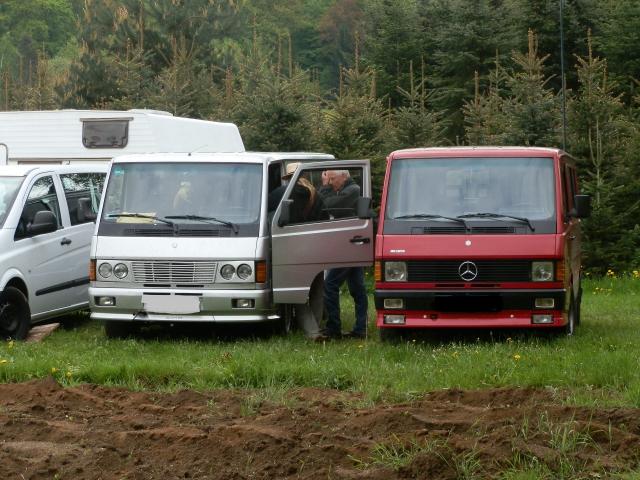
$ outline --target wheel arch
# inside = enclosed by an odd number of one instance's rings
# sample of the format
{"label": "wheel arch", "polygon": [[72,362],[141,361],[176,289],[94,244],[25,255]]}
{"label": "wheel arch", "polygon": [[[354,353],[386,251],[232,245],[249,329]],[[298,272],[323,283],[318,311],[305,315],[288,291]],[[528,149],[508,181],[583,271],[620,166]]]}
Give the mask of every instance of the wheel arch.
{"label": "wheel arch", "polygon": [[10,286],[16,288],[22,292],[27,300],[29,300],[29,294],[27,286],[25,281],[22,275],[19,271],[15,270],[10,270],[5,273],[0,284],[2,286],[2,290]]}

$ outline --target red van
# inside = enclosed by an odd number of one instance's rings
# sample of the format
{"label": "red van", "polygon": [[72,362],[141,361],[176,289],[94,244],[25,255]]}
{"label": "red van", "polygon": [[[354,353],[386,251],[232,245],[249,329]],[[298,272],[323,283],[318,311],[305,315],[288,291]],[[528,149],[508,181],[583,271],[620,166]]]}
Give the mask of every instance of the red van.
{"label": "red van", "polygon": [[457,147],[402,150],[391,153],[388,158],[375,249],[375,299],[378,325],[382,340],[390,339],[404,329],[427,328],[549,328],[572,334],[579,323],[581,297],[580,220],[590,214],[590,196],[578,194],[575,162],[569,155],[559,149],[526,147]]}

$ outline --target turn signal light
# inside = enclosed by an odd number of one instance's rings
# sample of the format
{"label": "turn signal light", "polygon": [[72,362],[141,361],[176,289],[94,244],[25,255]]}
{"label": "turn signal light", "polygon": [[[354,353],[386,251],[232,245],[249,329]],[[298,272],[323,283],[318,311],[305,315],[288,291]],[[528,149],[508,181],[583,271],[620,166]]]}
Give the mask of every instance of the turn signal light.
{"label": "turn signal light", "polygon": [[561,260],[556,262],[556,281],[559,282],[563,282],[565,278],[565,264],[564,260]]}
{"label": "turn signal light", "polygon": [[381,262],[379,261],[375,261],[374,266],[374,279],[377,283],[382,281],[382,273]]}
{"label": "turn signal light", "polygon": [[256,261],[255,264],[255,279],[256,283],[265,283],[267,280],[267,268],[266,261],[262,260],[260,261]]}
{"label": "turn signal light", "polygon": [[96,281],[96,260],[94,259],[90,259],[89,266],[89,280],[92,281]]}

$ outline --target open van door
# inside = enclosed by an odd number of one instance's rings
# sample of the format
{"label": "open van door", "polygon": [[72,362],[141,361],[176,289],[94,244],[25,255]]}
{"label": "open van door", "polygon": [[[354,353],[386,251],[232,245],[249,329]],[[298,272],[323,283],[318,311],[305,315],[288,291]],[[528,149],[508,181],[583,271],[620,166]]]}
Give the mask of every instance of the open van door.
{"label": "open van door", "polygon": [[[272,275],[274,303],[295,304],[306,303],[311,285],[315,277],[326,269],[356,266],[370,266],[373,262],[373,222],[370,211],[371,189],[370,164],[368,160],[343,160],[301,164],[293,175],[273,218],[271,227],[272,247]],[[315,189],[315,193],[321,198],[321,212],[295,204],[301,200],[295,195],[301,184],[307,185],[311,183]],[[323,185],[327,176],[325,172],[338,173],[348,188],[336,191],[329,185]]]}

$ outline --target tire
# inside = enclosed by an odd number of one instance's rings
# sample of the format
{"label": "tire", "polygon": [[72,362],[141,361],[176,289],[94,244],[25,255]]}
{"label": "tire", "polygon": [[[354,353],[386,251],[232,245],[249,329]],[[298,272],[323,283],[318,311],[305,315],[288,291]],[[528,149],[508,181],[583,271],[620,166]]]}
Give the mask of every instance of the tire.
{"label": "tire", "polygon": [[403,333],[400,329],[396,328],[379,328],[379,333],[380,339],[382,343],[398,343],[402,339]]}
{"label": "tire", "polygon": [[293,305],[282,305],[280,315],[281,318],[273,322],[272,334],[276,335],[288,336],[292,332],[294,328],[294,318]]}
{"label": "tire", "polygon": [[31,324],[31,318],[30,309],[26,297],[19,289],[9,286],[0,295],[0,336],[7,339],[24,340],[28,334]]}
{"label": "tire", "polygon": [[576,303],[572,296],[570,303],[568,315],[568,320],[566,326],[564,327],[564,331],[567,336],[573,336],[575,333],[575,329],[577,325],[576,318]]}
{"label": "tire", "polygon": [[108,338],[115,339],[123,339],[128,338],[137,333],[138,329],[138,325],[133,324],[132,322],[124,321],[105,321],[104,327],[105,333]]}
{"label": "tire", "polygon": [[575,308],[575,325],[577,326],[581,324],[581,308],[582,292],[582,288],[580,284],[578,292],[578,297],[576,301]]}

